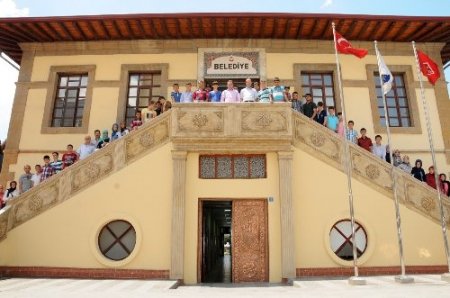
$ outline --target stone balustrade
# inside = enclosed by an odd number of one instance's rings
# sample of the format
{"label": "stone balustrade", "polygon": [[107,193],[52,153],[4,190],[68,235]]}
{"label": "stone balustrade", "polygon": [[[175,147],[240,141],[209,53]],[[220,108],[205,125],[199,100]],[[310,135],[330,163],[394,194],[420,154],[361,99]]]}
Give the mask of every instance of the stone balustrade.
{"label": "stone balustrade", "polygon": [[[344,140],[335,133],[297,113],[293,111],[294,130],[295,128],[293,145],[323,160],[343,172],[345,171]],[[381,193],[393,199],[393,182],[391,178],[391,165],[378,157],[354,144],[350,142],[350,160],[352,164],[352,177]],[[397,181],[396,186],[400,203],[404,205],[408,208],[425,216],[437,223],[441,223],[438,199],[436,190],[417,180],[407,173],[397,168],[394,168],[394,174]],[[443,203],[447,226],[450,226],[450,202],[449,197],[443,196]]]}
{"label": "stone balustrade", "polygon": [[126,166],[126,165],[139,159],[139,157],[153,150],[169,141],[170,112],[143,126],[137,131],[132,132],[126,136],[110,144],[104,148],[95,152],[87,158],[76,163],[33,188],[16,198],[9,201],[6,207],[0,211],[0,239],[4,239],[8,231],[16,227],[30,219],[72,197],[77,193],[98,182],[104,178]]}
{"label": "stone balustrade", "polygon": [[[172,141],[175,150],[188,151],[207,151],[234,152],[238,151],[283,152],[291,151],[294,146],[322,160],[341,171],[345,170],[344,139],[322,126],[291,109],[289,104],[266,104],[254,103],[236,104],[214,103],[190,103],[188,104],[175,104],[170,112],[166,113],[135,131],[111,144],[56,175],[17,198],[10,201],[6,207],[0,211],[0,239],[5,239],[8,231],[60,203],[72,197],[78,192],[98,182],[167,142]],[[393,198],[392,183],[390,175],[391,165],[355,145],[350,144],[350,155],[353,177],[389,197]],[[435,190],[420,182],[398,169],[393,169],[397,179],[398,192],[401,204],[427,217],[440,224],[439,207]],[[444,196],[443,204],[449,226],[450,200]]]}

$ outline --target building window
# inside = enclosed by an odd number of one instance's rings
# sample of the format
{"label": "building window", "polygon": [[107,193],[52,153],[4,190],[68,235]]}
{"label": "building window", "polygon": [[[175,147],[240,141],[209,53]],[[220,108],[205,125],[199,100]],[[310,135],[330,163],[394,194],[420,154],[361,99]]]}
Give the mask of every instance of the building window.
{"label": "building window", "polygon": [[251,179],[266,178],[266,155],[201,155],[199,159],[199,176],[203,179]]}
{"label": "building window", "polygon": [[304,94],[309,93],[313,95],[313,100],[316,104],[321,101],[323,102],[325,107],[335,106],[334,88],[333,77],[333,73],[317,73],[301,72],[302,82],[302,87]]}
{"label": "building window", "polygon": [[81,127],[85,105],[87,89],[88,77],[87,72],[82,74],[58,74],[58,83],[54,105],[51,126],[54,127]]}
{"label": "building window", "polygon": [[109,223],[103,227],[99,234],[98,241],[99,248],[102,254],[107,258],[111,260],[117,261],[122,260],[129,256],[135,248],[136,242],[136,232],[133,226],[129,222],[122,220],[116,220]]}
{"label": "building window", "polygon": [[[392,86],[392,90],[386,94],[386,101],[389,124],[389,126],[394,127],[411,127],[411,121],[410,112],[403,73],[393,73],[394,78]],[[379,73],[375,71],[374,76],[374,80],[376,88],[377,101],[378,111],[380,117],[379,119],[381,127],[385,127],[385,116],[384,105],[382,95],[382,91],[379,78]]]}
{"label": "building window", "polygon": [[162,93],[161,86],[161,72],[150,72],[146,73],[129,73],[128,90],[125,120],[128,125],[134,118],[136,111],[147,107],[150,100],[157,100]]}
{"label": "building window", "polygon": [[[344,220],[341,220],[335,223],[331,229],[329,234],[330,238],[330,245],[333,252],[340,258],[348,261],[353,259],[353,250],[352,235],[351,222],[348,218]],[[355,234],[357,254],[358,258],[363,255],[366,250],[367,246],[367,235],[365,230],[359,223],[355,222]]]}

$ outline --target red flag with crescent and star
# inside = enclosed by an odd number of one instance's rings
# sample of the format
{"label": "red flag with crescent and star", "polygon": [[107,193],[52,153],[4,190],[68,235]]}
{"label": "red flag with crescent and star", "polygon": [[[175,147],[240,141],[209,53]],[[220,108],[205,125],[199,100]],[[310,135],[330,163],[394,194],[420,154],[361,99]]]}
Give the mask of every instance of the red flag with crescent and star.
{"label": "red flag with crescent and star", "polygon": [[346,54],[350,54],[355,56],[359,58],[363,58],[367,55],[368,51],[367,49],[354,48],[343,36],[336,31],[335,32],[336,47],[339,53]]}
{"label": "red flag with crescent and star", "polygon": [[428,78],[429,82],[433,85],[435,85],[435,82],[439,79],[440,75],[439,68],[437,64],[428,56],[424,53],[419,50],[417,50],[417,54],[422,74]]}

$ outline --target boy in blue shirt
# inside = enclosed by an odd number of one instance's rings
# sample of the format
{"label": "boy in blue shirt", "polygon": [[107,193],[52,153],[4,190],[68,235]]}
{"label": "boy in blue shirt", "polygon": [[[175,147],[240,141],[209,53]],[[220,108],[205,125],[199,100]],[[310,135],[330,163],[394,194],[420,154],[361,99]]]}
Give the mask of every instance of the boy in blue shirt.
{"label": "boy in blue shirt", "polygon": [[335,132],[337,132],[339,121],[338,117],[335,114],[335,108],[332,106],[328,108],[328,115],[325,117],[324,126],[328,127],[331,130]]}
{"label": "boy in blue shirt", "polygon": [[277,77],[275,77],[274,80],[274,86],[270,88],[271,90],[271,97],[273,102],[284,102],[286,101],[284,89],[285,89],[283,85],[282,87],[280,84],[280,79]]}
{"label": "boy in blue shirt", "polygon": [[218,90],[218,82],[216,81],[215,80],[212,84],[213,90],[209,92],[209,96],[208,94],[209,100],[211,102],[220,102],[221,98],[221,94],[222,92]]}
{"label": "boy in blue shirt", "polygon": [[174,85],[173,83],[173,91],[171,92],[171,96],[172,102],[176,102],[178,103],[180,102],[181,94],[183,93],[179,92],[179,84],[175,83]]}

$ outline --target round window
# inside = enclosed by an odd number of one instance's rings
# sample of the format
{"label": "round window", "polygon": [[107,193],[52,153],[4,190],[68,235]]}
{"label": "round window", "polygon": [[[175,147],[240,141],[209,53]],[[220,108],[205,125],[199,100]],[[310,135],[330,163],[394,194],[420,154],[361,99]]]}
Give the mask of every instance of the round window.
{"label": "round window", "polygon": [[[353,247],[352,236],[351,221],[348,219],[338,221],[334,224],[330,231],[330,245],[333,252],[340,258],[347,261],[353,260]],[[355,237],[357,256],[358,258],[363,255],[366,250],[367,246],[367,234],[363,227],[359,223],[355,222]]]}
{"label": "round window", "polygon": [[136,244],[136,232],[133,226],[129,222],[122,220],[116,220],[110,222],[103,227],[99,234],[98,241],[98,245],[101,252],[105,257],[111,260],[117,261],[122,260],[128,257],[134,249]]}

